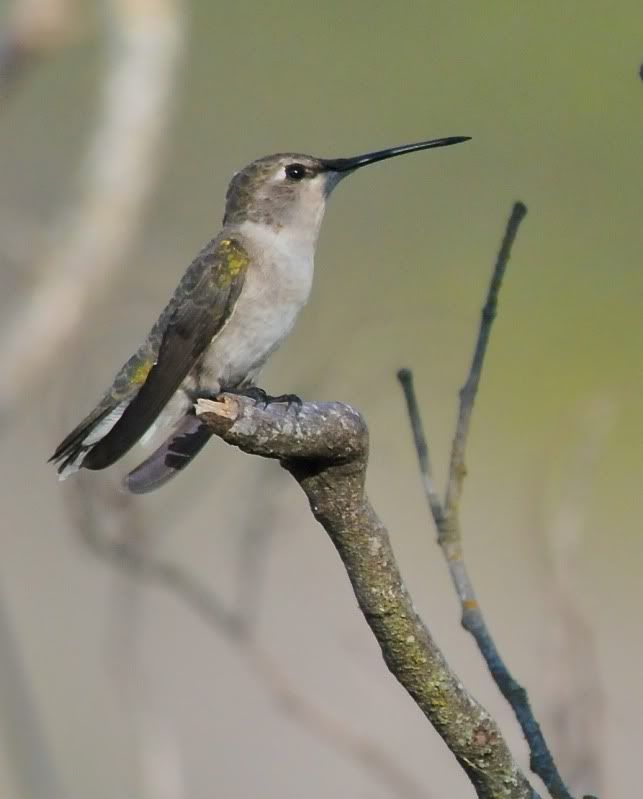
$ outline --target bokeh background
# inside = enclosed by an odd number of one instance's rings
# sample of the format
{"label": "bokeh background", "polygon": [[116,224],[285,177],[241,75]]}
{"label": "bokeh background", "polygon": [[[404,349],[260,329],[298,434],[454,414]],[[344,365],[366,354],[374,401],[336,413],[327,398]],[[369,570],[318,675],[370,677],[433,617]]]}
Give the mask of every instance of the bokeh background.
{"label": "bokeh background", "polygon": [[[466,374],[487,282],[510,205],[519,198],[530,207],[509,267],[474,418],[463,509],[466,553],[490,625],[515,675],[529,690],[534,708],[573,792],[632,797],[637,789],[643,690],[641,486],[643,85],[641,79],[643,8],[638,0],[522,3],[281,3],[138,0],[98,3],[35,0],[2,6],[0,128],[1,447],[0,516],[0,797],[174,799],[216,797],[465,797],[473,791],[442,742],[386,670],[335,553],[292,480],[274,464],[259,462],[214,442],[190,469],[157,494],[131,501],[116,489],[122,468],[59,484],[45,461],[62,435],[84,415],[149,328],[193,255],[218,229],[230,174],[255,157],[278,150],[341,156],[429,137],[470,134],[472,143],[386,162],[349,178],[332,198],[319,243],[314,292],[294,334],[263,373],[266,389],[355,403],[368,418],[372,442],[368,492],[389,529],[402,572],[422,616],[467,686],[495,714],[524,768],[529,760],[519,730],[458,621],[458,608],[425,506],[395,370],[413,367],[437,472],[445,474],[459,386]],[[214,612],[221,603],[248,623],[241,638]],[[35,318],[51,332],[30,344]],[[65,290],[46,294],[60,274]]]}

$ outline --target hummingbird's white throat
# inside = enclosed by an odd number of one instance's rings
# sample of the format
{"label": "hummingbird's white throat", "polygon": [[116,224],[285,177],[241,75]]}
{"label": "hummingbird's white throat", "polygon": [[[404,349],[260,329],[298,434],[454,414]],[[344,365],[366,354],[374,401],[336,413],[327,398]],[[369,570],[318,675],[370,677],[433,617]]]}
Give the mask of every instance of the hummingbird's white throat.
{"label": "hummingbird's white throat", "polygon": [[247,221],[238,227],[247,248],[253,251],[253,264],[268,276],[273,273],[274,277],[285,280],[290,289],[288,292],[294,301],[303,305],[307,301],[312,284],[315,248],[324,209],[323,205],[317,211],[319,218],[307,224],[289,224],[278,227],[270,224]]}

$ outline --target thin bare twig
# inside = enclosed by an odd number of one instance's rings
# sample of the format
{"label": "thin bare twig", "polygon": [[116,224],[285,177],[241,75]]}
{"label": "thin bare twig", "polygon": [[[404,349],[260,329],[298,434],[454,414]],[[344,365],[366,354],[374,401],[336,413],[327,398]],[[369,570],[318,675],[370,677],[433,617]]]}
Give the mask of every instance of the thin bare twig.
{"label": "thin bare twig", "polygon": [[412,382],[412,372],[408,369],[401,369],[398,373],[398,377],[404,389],[410,421],[420,467],[421,476],[429,506],[436,523],[443,524],[443,513],[442,504],[436,486],[433,474],[427,441],[424,433],[419,409]]}
{"label": "thin bare twig", "polygon": [[512,247],[520,224],[527,212],[526,206],[518,201],[513,207],[499,252],[483,309],[481,322],[470,369],[467,379],[459,394],[459,412],[452,447],[448,478],[444,502],[440,500],[430,471],[428,449],[414,388],[410,369],[401,369],[397,375],[403,388],[428,504],[438,532],[438,542],[444,554],[454,586],[461,603],[462,625],[474,638],[496,684],[513,709],[530,749],[530,767],[544,782],[553,799],[572,799],[560,776],[539,725],[532,712],[526,691],[512,676],[500,655],[485,622],[464,559],[459,514],[459,506],[466,471],[465,453],[470,423],[492,325],[496,314],[498,296]]}
{"label": "thin bare twig", "polygon": [[313,515],[324,527],[342,560],[362,613],[379,643],[386,665],[441,736],[473,784],[480,798],[534,799],[537,795],[512,757],[499,728],[483,707],[470,695],[451,668],[415,610],[400,576],[387,532],[369,502],[364,490],[368,452],[368,432],[364,421],[356,410],[340,403],[304,403],[294,419],[283,407],[260,408],[247,398],[224,395],[218,401],[198,400],[195,411],[215,435],[248,453],[277,460],[295,478],[308,497]]}
{"label": "thin bare twig", "polygon": [[513,207],[498,255],[483,311],[479,332],[468,377],[460,392],[460,404],[450,463],[445,503],[445,512],[447,516],[456,513],[466,472],[465,461],[465,452],[471,416],[473,409],[492,325],[496,315],[498,296],[513,244],[519,227],[527,212],[526,206],[521,202],[516,202]]}

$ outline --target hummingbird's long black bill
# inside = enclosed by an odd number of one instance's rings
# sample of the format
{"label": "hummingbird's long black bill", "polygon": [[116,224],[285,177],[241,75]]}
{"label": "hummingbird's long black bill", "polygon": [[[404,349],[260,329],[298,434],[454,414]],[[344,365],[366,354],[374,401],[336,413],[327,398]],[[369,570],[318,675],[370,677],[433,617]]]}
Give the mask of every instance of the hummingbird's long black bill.
{"label": "hummingbird's long black bill", "polygon": [[455,136],[431,140],[389,148],[382,150],[349,158],[327,159],[322,160],[324,170],[340,172],[352,171],[363,166],[411,152],[428,149],[448,146],[468,141],[472,137],[464,136]]}

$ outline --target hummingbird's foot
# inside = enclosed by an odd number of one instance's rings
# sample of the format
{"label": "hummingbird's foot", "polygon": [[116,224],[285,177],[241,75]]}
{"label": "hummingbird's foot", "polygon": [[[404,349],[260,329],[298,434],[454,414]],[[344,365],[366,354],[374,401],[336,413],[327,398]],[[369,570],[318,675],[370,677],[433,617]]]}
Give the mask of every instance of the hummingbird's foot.
{"label": "hummingbird's foot", "polygon": [[302,408],[303,402],[301,398],[298,395],[291,393],[274,396],[267,396],[265,402],[266,408],[268,404],[279,403],[287,403],[287,411],[289,411],[291,407],[295,406],[295,414],[298,415]]}
{"label": "hummingbird's foot", "polygon": [[266,391],[257,386],[252,385],[239,389],[226,389],[224,393],[228,393],[239,396],[243,396],[253,400],[258,404],[263,403],[266,407],[270,402],[270,398]]}
{"label": "hummingbird's foot", "polygon": [[229,393],[247,397],[254,400],[258,404],[262,404],[266,409],[270,404],[283,403],[287,403],[288,411],[292,406],[296,406],[296,413],[299,413],[303,404],[302,399],[297,395],[291,393],[273,396],[268,394],[265,390],[253,385],[242,389],[236,390],[226,389],[226,393]]}

